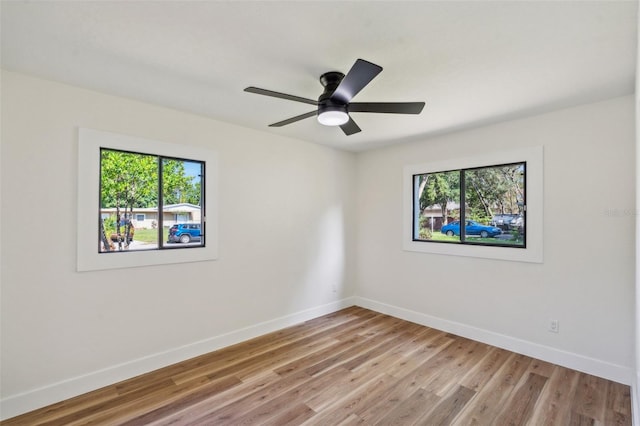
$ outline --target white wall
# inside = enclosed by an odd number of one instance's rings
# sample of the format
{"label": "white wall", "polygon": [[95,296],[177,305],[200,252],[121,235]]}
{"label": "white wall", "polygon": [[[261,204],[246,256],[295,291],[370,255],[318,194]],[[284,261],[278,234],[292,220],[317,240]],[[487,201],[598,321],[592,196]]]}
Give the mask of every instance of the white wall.
{"label": "white wall", "polygon": [[[206,118],[3,71],[2,82],[2,237],[2,417],[36,407],[206,350],[339,308],[354,293],[353,222],[355,155],[242,128]],[[202,146],[217,150],[220,164],[219,234],[220,257],[217,261],[81,273],[76,273],[77,127],[92,128],[166,142]]]}
{"label": "white wall", "polygon": [[[1,221],[2,418],[244,338],[356,302],[533,355],[630,384],[634,361],[634,99],[627,97],[355,155],[242,128],[201,117],[8,72],[2,72]],[[167,142],[205,146],[218,150],[220,161],[220,257],[218,261],[84,273],[75,273],[77,127],[87,127]],[[545,147],[545,196],[544,264],[535,264],[402,252],[402,166],[539,144]],[[547,320],[552,317],[560,320],[560,334],[548,333]]]}
{"label": "white wall", "polygon": [[[634,283],[635,211],[634,98],[630,96],[435,138],[429,140],[362,153],[358,156],[357,292],[362,304],[555,362],[627,383],[632,383],[634,359]],[[490,153],[501,150],[544,145],[544,264],[536,264],[408,252],[402,251],[402,166]],[[547,331],[549,318],[559,319],[560,331],[557,335]]]}

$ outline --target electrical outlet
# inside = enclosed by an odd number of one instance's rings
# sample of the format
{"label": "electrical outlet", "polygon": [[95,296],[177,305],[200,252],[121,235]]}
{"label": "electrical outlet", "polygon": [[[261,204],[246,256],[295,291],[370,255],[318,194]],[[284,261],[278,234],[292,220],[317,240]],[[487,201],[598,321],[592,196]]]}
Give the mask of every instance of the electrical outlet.
{"label": "electrical outlet", "polygon": [[551,319],[549,322],[549,331],[551,332],[558,333],[559,331],[559,321],[556,319]]}

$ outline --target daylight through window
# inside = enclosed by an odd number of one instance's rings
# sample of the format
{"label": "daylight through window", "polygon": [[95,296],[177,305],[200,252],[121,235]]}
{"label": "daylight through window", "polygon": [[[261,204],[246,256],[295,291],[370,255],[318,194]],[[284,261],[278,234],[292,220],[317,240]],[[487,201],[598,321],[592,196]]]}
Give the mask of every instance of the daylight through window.
{"label": "daylight through window", "polygon": [[205,245],[204,185],[205,163],[201,161],[101,148],[100,153],[100,195],[98,244],[100,253],[201,247]]}
{"label": "daylight through window", "polygon": [[420,241],[442,243],[486,245],[509,247],[526,248],[526,161],[508,164],[417,174],[413,174],[414,212],[413,241]]}

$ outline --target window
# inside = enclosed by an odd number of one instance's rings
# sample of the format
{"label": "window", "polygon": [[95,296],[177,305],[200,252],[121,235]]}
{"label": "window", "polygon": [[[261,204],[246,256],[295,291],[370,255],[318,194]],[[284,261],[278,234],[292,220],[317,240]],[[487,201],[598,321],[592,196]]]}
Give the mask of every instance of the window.
{"label": "window", "polygon": [[404,227],[403,248],[408,251],[532,262],[542,262],[543,154],[542,146],[410,166],[404,167]]}
{"label": "window", "polygon": [[417,174],[413,176],[414,194],[413,205],[415,222],[413,240],[418,241],[441,243],[475,244],[517,248],[526,248],[526,162],[516,163],[450,171]]}
{"label": "window", "polygon": [[[82,271],[210,260],[217,258],[217,154],[207,149],[148,140],[124,135],[81,128],[79,132],[78,181],[78,249],[78,270]],[[181,239],[172,237],[171,230],[180,225],[197,227]]]}
{"label": "window", "polygon": [[[100,215],[103,219],[100,221],[98,236],[100,253],[128,252],[136,250],[189,248],[205,244],[205,236],[203,219],[205,215],[202,181],[205,176],[205,163],[201,161],[173,158],[156,155],[116,150],[100,147]],[[178,222],[196,223],[199,231],[196,239],[186,238],[174,241],[171,234],[172,226]],[[149,223],[145,223],[145,214],[135,214],[141,209],[149,211],[158,219]],[[198,244],[171,244],[177,242]],[[104,215],[110,212],[110,216],[104,219]]]}

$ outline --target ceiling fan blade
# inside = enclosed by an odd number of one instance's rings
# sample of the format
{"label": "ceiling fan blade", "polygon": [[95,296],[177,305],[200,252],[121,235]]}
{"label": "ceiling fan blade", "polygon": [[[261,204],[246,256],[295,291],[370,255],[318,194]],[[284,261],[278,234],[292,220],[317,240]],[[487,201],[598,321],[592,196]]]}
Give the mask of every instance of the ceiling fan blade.
{"label": "ceiling fan blade", "polygon": [[349,121],[346,123],[340,126],[340,127],[347,136],[360,132],[361,130],[360,128],[351,117],[349,117]]}
{"label": "ceiling fan blade", "polygon": [[269,127],[280,127],[302,120],[317,115],[317,111],[315,110],[310,112],[290,118],[276,123],[270,124]]}
{"label": "ceiling fan blade", "polygon": [[330,98],[335,101],[338,101],[345,104],[350,102],[353,97],[357,94],[372,80],[382,71],[382,67],[359,58],[342,80]]}
{"label": "ceiling fan blade", "polygon": [[268,90],[255,87],[246,87],[244,91],[257,94],[279,98],[289,100],[305,103],[313,105],[318,105],[318,102],[315,100],[305,98],[273,91]]}
{"label": "ceiling fan blade", "polygon": [[352,103],[348,105],[348,112],[388,113],[409,114],[420,114],[426,104],[422,102],[387,103],[368,103]]}

